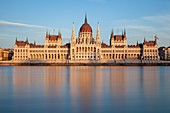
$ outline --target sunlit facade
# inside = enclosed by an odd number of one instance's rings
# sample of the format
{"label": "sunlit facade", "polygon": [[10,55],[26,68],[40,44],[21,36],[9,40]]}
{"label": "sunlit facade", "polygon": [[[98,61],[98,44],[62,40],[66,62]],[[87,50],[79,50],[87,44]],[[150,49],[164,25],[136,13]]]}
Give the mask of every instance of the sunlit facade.
{"label": "sunlit facade", "polygon": [[154,41],[146,41],[144,38],[144,42],[139,44],[138,43],[134,45],[127,45],[127,38],[125,29],[121,35],[115,35],[113,31],[111,32],[110,39],[110,44],[108,45],[102,42],[101,44],[100,30],[99,23],[97,27],[96,36],[94,36],[93,31],[91,27],[88,23],[87,21],[87,17],[85,17],[85,19],[84,23],[80,28],[79,32],[77,37],[76,35],[74,27],[74,23],[73,22],[71,39],[70,43],[68,43],[64,45],[62,45],[62,36],[60,32],[56,35],[51,35],[47,32],[46,31],[45,44],[43,45],[37,45],[34,41],[34,44],[28,42],[27,38],[26,41],[18,41],[16,38],[16,41],[14,45],[14,53],[13,60],[16,61],[37,61],[62,62],[60,63],[69,62],[75,63],[78,62],[114,62],[118,60],[128,60],[132,59],[147,60],[159,60],[158,49],[158,44],[157,42],[158,38],[156,35]]}
{"label": "sunlit facade", "polygon": [[159,50],[159,55],[161,60],[170,61],[170,46],[168,47],[160,47]]}
{"label": "sunlit facade", "polygon": [[12,59],[13,51],[12,49],[0,48],[0,61],[4,61],[11,60]]}

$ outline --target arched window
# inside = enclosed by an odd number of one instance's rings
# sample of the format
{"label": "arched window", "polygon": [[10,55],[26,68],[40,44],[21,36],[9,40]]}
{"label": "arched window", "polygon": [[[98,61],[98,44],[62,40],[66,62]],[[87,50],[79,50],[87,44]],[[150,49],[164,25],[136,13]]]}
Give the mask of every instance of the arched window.
{"label": "arched window", "polygon": [[94,46],[94,52],[96,52],[96,48]]}

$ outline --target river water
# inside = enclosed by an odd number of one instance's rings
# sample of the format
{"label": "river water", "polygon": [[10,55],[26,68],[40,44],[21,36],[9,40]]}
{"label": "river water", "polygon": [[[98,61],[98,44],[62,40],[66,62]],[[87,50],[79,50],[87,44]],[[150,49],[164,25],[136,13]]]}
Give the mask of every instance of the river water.
{"label": "river water", "polygon": [[140,66],[130,66],[132,67],[124,66],[67,66],[15,66],[2,66],[0,69],[0,113],[170,113],[170,67],[162,66],[148,66],[144,67]]}

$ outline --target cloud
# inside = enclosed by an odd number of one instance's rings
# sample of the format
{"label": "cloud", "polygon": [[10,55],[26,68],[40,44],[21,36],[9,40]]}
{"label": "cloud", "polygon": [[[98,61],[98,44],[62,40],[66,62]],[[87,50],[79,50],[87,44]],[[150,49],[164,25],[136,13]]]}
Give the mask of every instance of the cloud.
{"label": "cloud", "polygon": [[34,25],[22,23],[12,22],[1,20],[0,21],[0,25],[4,25],[2,24],[7,25],[11,25],[15,26],[26,27],[39,28],[48,28],[45,26]]}
{"label": "cloud", "polygon": [[[34,42],[34,40],[40,44],[44,44],[44,39],[46,31],[47,29],[49,33],[50,32],[51,35],[56,34],[54,35],[59,34],[56,32],[60,31],[62,35],[63,39],[64,44],[65,43],[69,42],[70,39],[68,38],[71,38],[71,28],[60,28],[41,26],[37,25],[27,24],[23,23],[15,22],[0,20],[0,46],[3,47],[10,47],[12,48],[16,38],[17,36],[18,40],[25,40],[27,36],[29,41],[30,42]],[[15,27],[10,27],[13,26]]]}
{"label": "cloud", "polygon": [[[117,28],[121,30],[125,28],[127,31],[128,38],[128,42],[132,43],[133,44],[137,41],[135,40],[139,40],[139,42],[142,42],[144,37],[146,37],[147,40],[152,40],[154,39],[154,35],[157,34],[159,38],[159,45],[162,46],[169,46],[170,43],[166,40],[169,40],[170,30],[170,15],[168,14],[164,15],[160,15],[150,16],[145,16],[138,18],[128,19],[114,20],[113,24],[114,28]],[[120,35],[120,32],[119,33]]]}
{"label": "cloud", "polygon": [[135,31],[136,33],[136,31],[145,32],[151,32],[155,31],[155,27],[154,27],[150,25],[145,23],[143,20],[140,19],[136,20],[138,19],[134,20],[117,20],[115,23],[117,24],[112,25],[119,29],[126,29],[131,31]]}
{"label": "cloud", "polygon": [[163,22],[168,22],[166,21],[170,22],[170,15],[161,15],[159,16],[146,16],[141,19],[143,19],[149,21],[162,23]]}

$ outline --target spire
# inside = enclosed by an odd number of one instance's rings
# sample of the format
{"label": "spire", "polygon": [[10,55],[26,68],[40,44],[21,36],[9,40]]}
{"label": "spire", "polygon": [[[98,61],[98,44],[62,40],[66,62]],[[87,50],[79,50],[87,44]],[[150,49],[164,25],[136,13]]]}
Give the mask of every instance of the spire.
{"label": "spire", "polygon": [[124,38],[126,38],[126,29],[124,29]]}
{"label": "spire", "polygon": [[35,39],[34,41],[34,45],[36,45]]}
{"label": "spire", "polygon": [[48,37],[48,31],[46,29],[46,37]]}
{"label": "spire", "polygon": [[60,37],[61,35],[61,33],[59,29],[58,34]]}
{"label": "spire", "polygon": [[137,40],[137,47],[139,45]]}
{"label": "spire", "polygon": [[114,35],[114,32],[112,28],[111,35]]}
{"label": "spire", "polygon": [[146,39],[144,37],[144,41],[143,44],[147,43],[146,42]]}
{"label": "spire", "polygon": [[62,39],[61,33],[59,29],[58,32],[58,39]]}
{"label": "spire", "polygon": [[112,38],[110,39],[114,38],[114,30],[112,29],[110,38]]}
{"label": "spire", "polygon": [[17,36],[16,39],[15,43],[17,43]]}
{"label": "spire", "polygon": [[157,42],[159,38],[158,37],[156,33],[155,38],[155,45],[159,44]]}
{"label": "spire", "polygon": [[144,42],[146,42],[146,39],[144,37]]}
{"label": "spire", "polygon": [[96,40],[99,44],[100,42],[100,32],[99,21],[98,23],[96,36]]}
{"label": "spire", "polygon": [[28,43],[28,36],[26,39],[26,43]]}
{"label": "spire", "polygon": [[72,27],[72,28],[71,41],[72,43],[76,43],[76,36],[74,28],[74,21]]}
{"label": "spire", "polygon": [[87,14],[85,14],[85,23],[87,23]]}
{"label": "spire", "polygon": [[126,35],[126,29],[124,29],[124,35]]}

